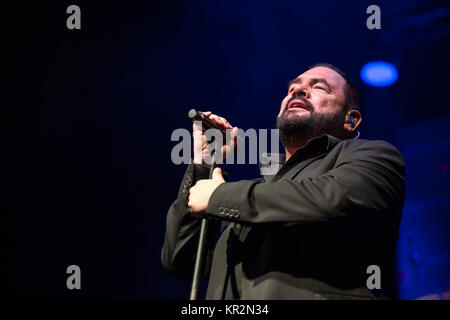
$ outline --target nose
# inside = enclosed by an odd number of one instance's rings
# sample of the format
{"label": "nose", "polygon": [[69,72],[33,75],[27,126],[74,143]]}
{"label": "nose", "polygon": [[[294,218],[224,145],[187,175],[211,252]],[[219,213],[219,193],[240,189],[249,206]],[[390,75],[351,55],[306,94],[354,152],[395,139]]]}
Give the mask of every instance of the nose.
{"label": "nose", "polygon": [[294,86],[292,91],[291,94],[294,97],[307,97],[307,89],[302,85],[298,84]]}

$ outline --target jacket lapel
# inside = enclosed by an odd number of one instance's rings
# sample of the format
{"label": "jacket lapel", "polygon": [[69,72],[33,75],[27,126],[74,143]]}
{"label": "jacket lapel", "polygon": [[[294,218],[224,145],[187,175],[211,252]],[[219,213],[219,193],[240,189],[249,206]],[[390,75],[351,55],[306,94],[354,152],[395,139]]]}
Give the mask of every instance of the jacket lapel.
{"label": "jacket lapel", "polygon": [[313,162],[327,155],[327,153],[323,153],[319,155],[302,162],[301,162],[294,167],[285,174],[278,179],[275,180],[288,179],[293,179],[307,166]]}

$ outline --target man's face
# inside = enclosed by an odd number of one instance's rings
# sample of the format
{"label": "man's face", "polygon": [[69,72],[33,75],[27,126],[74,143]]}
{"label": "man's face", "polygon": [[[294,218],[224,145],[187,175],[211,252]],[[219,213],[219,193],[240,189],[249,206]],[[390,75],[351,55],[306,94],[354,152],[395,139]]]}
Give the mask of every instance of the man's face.
{"label": "man's face", "polygon": [[282,101],[280,111],[277,120],[277,126],[280,130],[280,136],[284,144],[290,139],[298,139],[305,140],[324,133],[334,134],[343,128],[345,116],[344,111],[345,97],[344,90],[347,82],[338,73],[331,69],[326,67],[317,67],[308,70],[290,82],[287,95]]}

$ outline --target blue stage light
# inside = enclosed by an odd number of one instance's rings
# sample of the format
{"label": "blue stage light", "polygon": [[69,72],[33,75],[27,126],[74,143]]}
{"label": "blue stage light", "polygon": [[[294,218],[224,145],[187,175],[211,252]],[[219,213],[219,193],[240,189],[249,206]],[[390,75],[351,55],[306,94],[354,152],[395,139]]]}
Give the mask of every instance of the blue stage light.
{"label": "blue stage light", "polygon": [[398,74],[397,70],[394,65],[390,63],[382,61],[374,61],[368,63],[362,67],[360,74],[363,81],[370,85],[377,87],[381,87],[388,86],[394,83],[398,78]]}

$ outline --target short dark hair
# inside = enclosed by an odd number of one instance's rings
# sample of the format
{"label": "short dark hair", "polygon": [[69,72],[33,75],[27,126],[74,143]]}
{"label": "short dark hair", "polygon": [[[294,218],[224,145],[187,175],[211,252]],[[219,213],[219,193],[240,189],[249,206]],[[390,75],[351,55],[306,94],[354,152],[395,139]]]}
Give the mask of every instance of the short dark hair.
{"label": "short dark hair", "polygon": [[333,70],[343,77],[346,82],[346,86],[344,92],[346,100],[344,108],[346,112],[351,109],[356,109],[362,113],[363,109],[363,103],[361,95],[358,88],[356,86],[347,76],[344,72],[335,66],[331,64],[327,63],[318,63],[310,66],[308,70],[313,68],[320,67],[325,67]]}

